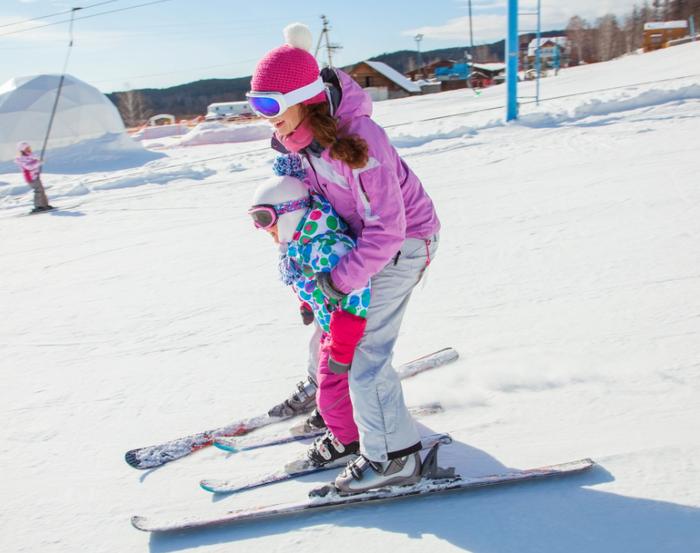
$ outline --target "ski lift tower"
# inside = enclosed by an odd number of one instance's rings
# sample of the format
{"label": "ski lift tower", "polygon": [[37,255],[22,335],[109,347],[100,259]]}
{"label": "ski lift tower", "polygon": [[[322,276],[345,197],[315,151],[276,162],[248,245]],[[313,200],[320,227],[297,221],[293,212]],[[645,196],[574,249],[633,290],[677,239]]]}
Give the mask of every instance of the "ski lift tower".
{"label": "ski lift tower", "polygon": [[518,81],[519,45],[518,38],[518,0],[508,0],[508,28],[506,40],[506,82],[507,94],[506,121],[516,120],[518,116],[517,85]]}
{"label": "ski lift tower", "polygon": [[535,61],[536,71],[536,90],[535,101],[539,105],[541,65],[541,0],[537,0],[537,8],[535,12],[525,13],[520,14],[518,10],[518,0],[508,0],[508,29],[506,41],[506,76],[507,94],[506,121],[518,119],[518,96],[517,92],[519,53],[519,40],[518,21],[519,15],[526,15],[537,16]]}

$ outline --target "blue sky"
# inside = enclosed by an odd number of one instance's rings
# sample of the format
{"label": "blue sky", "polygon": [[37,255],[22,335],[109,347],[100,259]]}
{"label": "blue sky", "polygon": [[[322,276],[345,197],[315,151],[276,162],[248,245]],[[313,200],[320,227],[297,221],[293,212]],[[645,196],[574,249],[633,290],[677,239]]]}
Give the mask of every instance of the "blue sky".
{"label": "blue sky", "polygon": [[[468,44],[467,0],[403,0],[283,1],[245,2],[217,0],[167,0],[157,4],[75,21],[75,41],[67,71],[106,92],[128,88],[165,87],[207,78],[227,78],[250,75],[259,57],[282,43],[281,29],[290,22],[300,21],[310,26],[316,42],[321,29],[320,15],[325,14],[330,19],[332,40],[343,46],[334,60],[337,65],[347,65],[378,54],[403,49],[415,49],[414,34],[423,33],[421,51]],[[27,23],[26,19],[52,14],[78,6],[102,5],[76,12],[79,18],[146,3],[150,0],[85,0],[74,3],[51,0],[2,0],[0,11],[0,84],[15,76],[43,73],[60,73],[68,42],[68,23],[43,27],[39,26],[68,19],[63,15]],[[633,7],[634,0],[590,0],[584,3],[571,0],[546,0],[542,2],[542,29],[563,28],[571,15],[577,14],[592,20],[606,13],[626,14]],[[504,37],[507,0],[472,0],[475,43],[490,42]],[[520,0],[522,12],[532,9],[532,0]],[[521,28],[532,28],[534,18],[523,18]]]}

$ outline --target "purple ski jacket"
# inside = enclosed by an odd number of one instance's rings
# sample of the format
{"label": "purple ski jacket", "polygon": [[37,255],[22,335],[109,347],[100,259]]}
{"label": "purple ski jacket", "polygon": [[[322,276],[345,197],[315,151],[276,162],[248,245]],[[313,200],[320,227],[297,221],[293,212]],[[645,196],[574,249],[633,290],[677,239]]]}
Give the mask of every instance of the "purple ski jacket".
{"label": "purple ski jacket", "polygon": [[433,203],[418,179],[391,144],[385,131],[371,119],[372,105],[369,95],[347,74],[339,70],[335,70],[341,88],[342,96],[335,112],[340,133],[344,135],[357,135],[368,143],[369,160],[365,167],[353,170],[346,163],[331,158],[329,148],[317,155],[305,151],[306,184],[312,192],[323,195],[347,223],[357,242],[357,247],[342,258],[331,274],[332,281],[339,290],[346,293],[363,287],[371,277],[381,271],[397,254],[406,238],[429,239],[439,231],[440,225]]}

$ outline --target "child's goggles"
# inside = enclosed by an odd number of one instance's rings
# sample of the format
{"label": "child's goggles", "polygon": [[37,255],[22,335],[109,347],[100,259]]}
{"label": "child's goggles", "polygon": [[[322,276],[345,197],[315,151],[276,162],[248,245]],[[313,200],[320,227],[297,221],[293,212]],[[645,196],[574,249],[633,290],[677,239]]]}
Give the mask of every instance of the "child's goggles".
{"label": "child's goggles", "polygon": [[299,199],[272,205],[273,204],[262,204],[251,207],[247,212],[252,218],[256,228],[264,229],[268,229],[274,226],[277,222],[280,215],[302,209],[310,207],[310,197]]}
{"label": "child's goggles", "polygon": [[277,92],[261,92],[253,91],[246,93],[247,100],[253,111],[258,115],[265,118],[273,118],[279,116],[285,112],[288,108],[314,97],[325,90],[325,86],[320,75],[317,80],[303,87],[297,89],[285,94]]}

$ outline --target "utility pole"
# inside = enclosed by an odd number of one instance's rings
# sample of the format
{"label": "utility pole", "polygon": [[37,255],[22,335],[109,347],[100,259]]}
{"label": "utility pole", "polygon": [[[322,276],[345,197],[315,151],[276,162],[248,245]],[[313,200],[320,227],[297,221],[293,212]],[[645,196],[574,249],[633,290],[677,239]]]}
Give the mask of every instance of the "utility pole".
{"label": "utility pole", "polygon": [[419,71],[422,76],[425,76],[423,72],[422,65],[423,67],[420,47],[420,43],[422,40],[424,36],[423,34],[417,34],[414,38],[415,41],[417,46],[417,62]]}
{"label": "utility pole", "polygon": [[466,84],[467,88],[471,88],[471,67],[470,63],[473,64],[474,62],[474,44],[473,35],[472,12],[472,2],[473,1],[469,0],[468,5],[469,24],[470,42],[470,46],[469,53],[465,55],[466,61]]}
{"label": "utility pole", "polygon": [[324,15],[320,15],[323,24],[323,28],[318,40],[314,56],[317,57],[323,40],[325,37],[325,47],[327,51],[327,55],[328,59],[327,64],[328,67],[333,67],[332,56],[333,51],[341,49],[342,45],[331,43],[330,41],[329,34],[330,28],[328,18]]}
{"label": "utility pole", "polygon": [[468,5],[469,21],[470,43],[470,53],[473,60],[474,54],[474,42],[473,35],[472,12],[472,2],[473,1],[469,0]]}

